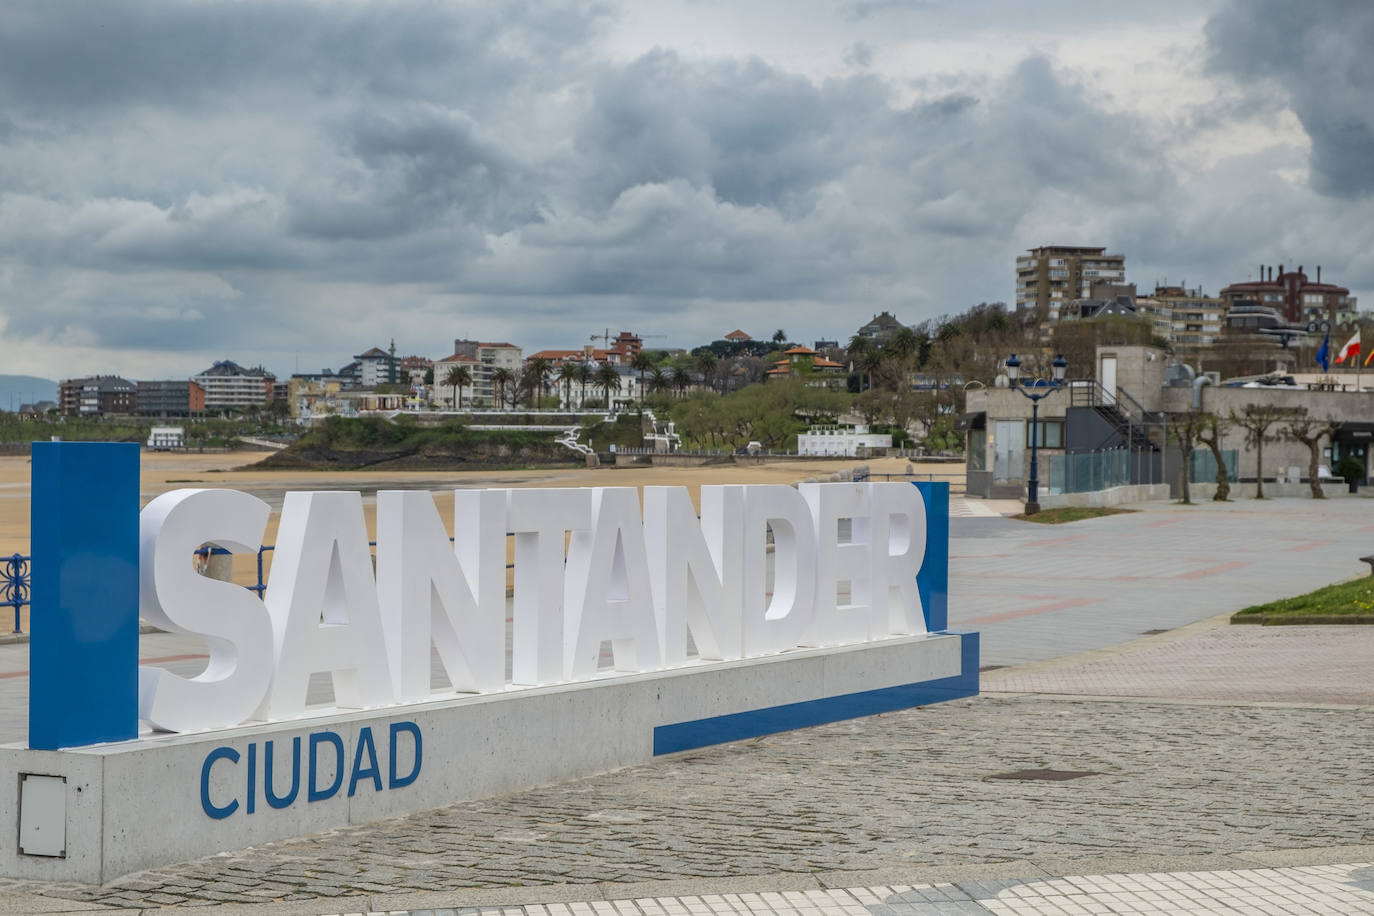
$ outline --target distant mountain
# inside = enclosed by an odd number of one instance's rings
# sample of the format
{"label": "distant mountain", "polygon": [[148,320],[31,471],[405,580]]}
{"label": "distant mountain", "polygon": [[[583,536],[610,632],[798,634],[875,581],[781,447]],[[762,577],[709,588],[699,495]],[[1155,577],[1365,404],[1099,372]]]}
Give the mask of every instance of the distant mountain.
{"label": "distant mountain", "polygon": [[0,375],[0,410],[11,411],[16,410],[23,404],[46,400],[56,402],[58,394],[58,383],[48,379],[24,375]]}

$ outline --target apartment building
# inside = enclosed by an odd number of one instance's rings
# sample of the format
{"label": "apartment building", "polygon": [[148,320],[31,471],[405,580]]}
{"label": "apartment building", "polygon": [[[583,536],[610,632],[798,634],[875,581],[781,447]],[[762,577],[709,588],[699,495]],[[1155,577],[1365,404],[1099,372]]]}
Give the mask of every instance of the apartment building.
{"label": "apartment building", "polygon": [[1039,321],[1057,322],[1070,302],[1091,297],[1093,283],[1122,284],[1125,278],[1124,255],[1107,253],[1107,248],[1075,246],[1044,246],[1033,249],[1016,259],[1016,307],[1018,311],[1034,309]]}
{"label": "apartment building", "polygon": [[59,385],[59,410],[63,415],[90,417],[112,414],[132,414],[138,409],[138,391],[135,382],[111,375],[62,380]]}
{"label": "apartment building", "polygon": [[1358,317],[1356,297],[1350,297],[1348,288],[1321,282],[1321,266],[1316,267],[1316,280],[1309,279],[1301,265],[1294,271],[1285,271],[1283,265],[1277,265],[1277,277],[1272,265],[1260,265],[1260,279],[1234,283],[1222,289],[1219,295],[1226,308],[1235,306],[1264,307],[1276,310],[1283,321],[1292,326],[1308,326],[1313,333],[1321,328],[1322,323],[1332,326],[1353,323]]}
{"label": "apartment building", "polygon": [[[474,390],[482,366],[477,358],[456,352],[449,356],[433,362],[433,384],[428,391],[430,403],[440,408],[453,409],[460,404],[465,407],[482,406],[474,403]],[[450,372],[458,368],[467,368],[470,380],[468,384],[456,386],[447,381]]]}
{"label": "apartment building", "polygon": [[254,404],[266,404],[274,394],[275,376],[260,366],[248,370],[229,359],[216,362],[209,368],[193,376],[190,380],[200,386],[205,391],[205,410],[210,411]]}
{"label": "apartment building", "polygon": [[[1219,340],[1225,320],[1227,305],[1221,297],[1205,296],[1200,289],[1187,289],[1181,286],[1156,286],[1152,295],[1137,300],[1137,310],[1155,321],[1157,334],[1174,344],[1175,349],[1186,348],[1211,347]],[[1159,332],[1161,320],[1165,326],[1164,332]]]}
{"label": "apartment building", "polygon": [[204,388],[196,382],[187,380],[153,380],[137,382],[137,411],[142,416],[163,418],[184,417],[188,418],[203,416],[206,408],[206,393]]}
{"label": "apartment building", "polygon": [[393,341],[391,352],[375,347],[353,357],[359,367],[359,381],[362,387],[371,388],[381,384],[394,384],[403,380],[398,374]]}
{"label": "apartment building", "polygon": [[[521,348],[506,342],[482,342],[464,339],[455,339],[453,357],[462,356],[477,362],[472,389],[473,403],[478,406],[494,406],[498,401],[492,379],[493,374],[499,369],[505,369],[518,379],[522,364]],[[436,361],[436,384],[442,383]]]}

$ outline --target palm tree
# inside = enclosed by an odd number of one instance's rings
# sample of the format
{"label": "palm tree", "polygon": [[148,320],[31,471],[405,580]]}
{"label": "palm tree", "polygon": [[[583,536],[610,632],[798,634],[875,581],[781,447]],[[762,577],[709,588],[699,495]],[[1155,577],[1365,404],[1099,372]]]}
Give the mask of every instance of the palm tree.
{"label": "palm tree", "polygon": [[648,382],[648,391],[655,393],[661,393],[671,389],[672,383],[670,377],[660,368],[656,366],[653,369]]}
{"label": "palm tree", "polygon": [[507,387],[515,381],[515,376],[510,370],[504,367],[499,367],[492,371],[490,378],[498,408],[503,408],[505,404],[505,398]]}
{"label": "palm tree", "polygon": [[630,363],[630,367],[639,372],[640,401],[643,402],[645,391],[645,373],[655,368],[653,360],[641,351],[634,356]]}
{"label": "palm tree", "polygon": [[903,326],[891,335],[883,351],[890,355],[897,364],[898,390],[906,389],[912,362],[921,342],[915,332],[909,327]]}
{"label": "palm tree", "polygon": [[677,390],[680,398],[684,394],[687,387],[691,384],[692,380],[691,372],[687,368],[679,366],[674,369],[672,373],[672,381],[673,385]]}
{"label": "palm tree", "polygon": [[579,371],[579,364],[572,362],[564,362],[560,367],[558,373],[558,378],[564,387],[564,407],[567,408],[571,407],[571,400],[570,391],[572,382],[578,379]]}
{"label": "palm tree", "polygon": [[592,381],[593,377],[593,371],[590,366],[585,362],[581,362],[577,368],[577,379],[580,384],[580,398],[579,405],[585,403],[586,397],[586,390],[588,383]]}
{"label": "palm tree", "polygon": [[717,365],[717,360],[714,354],[707,352],[698,356],[695,361],[695,367],[702,376],[705,383],[709,386],[714,386],[714,376]]}
{"label": "palm tree", "polygon": [[532,407],[536,392],[542,397],[547,393],[548,378],[551,373],[551,366],[548,359],[541,357],[533,357],[526,363],[526,370],[527,380],[531,389],[531,397]]}
{"label": "palm tree", "polygon": [[778,328],[772,336],[772,341],[777,344],[782,344],[787,341],[788,336],[784,329]]}
{"label": "palm tree", "polygon": [[451,367],[444,376],[443,384],[453,386],[456,409],[461,410],[461,388],[470,385],[472,381],[472,374],[468,366],[460,366]]}
{"label": "palm tree", "polygon": [[602,389],[607,408],[611,408],[611,390],[618,390],[620,386],[620,375],[613,364],[605,362],[597,369],[595,375],[596,386]]}

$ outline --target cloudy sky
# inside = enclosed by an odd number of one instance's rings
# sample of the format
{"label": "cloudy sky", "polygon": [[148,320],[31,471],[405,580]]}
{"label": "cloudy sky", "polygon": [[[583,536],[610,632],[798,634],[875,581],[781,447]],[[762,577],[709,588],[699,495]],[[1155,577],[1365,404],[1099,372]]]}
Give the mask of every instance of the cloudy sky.
{"label": "cloudy sky", "polygon": [[90,3],[8,0],[0,8],[0,372],[62,377],[109,371],[137,378],[184,377],[223,357],[285,373],[331,367],[394,337],[399,353],[444,357],[456,336],[511,341],[526,349],[582,346],[603,329],[639,331],[650,345],[696,345],[739,327],[762,338],[783,327],[794,339],[845,338],[884,308],[908,324],[1013,295],[1015,255],[1038,244],[1101,244],[1126,255],[1128,280],[1218,288],[1256,274],[1259,264],[1304,264],[1374,303],[1374,4],[1275,0],[1163,0],[1152,4],[1055,0],[694,0],[462,2],[443,0],[124,0]]}

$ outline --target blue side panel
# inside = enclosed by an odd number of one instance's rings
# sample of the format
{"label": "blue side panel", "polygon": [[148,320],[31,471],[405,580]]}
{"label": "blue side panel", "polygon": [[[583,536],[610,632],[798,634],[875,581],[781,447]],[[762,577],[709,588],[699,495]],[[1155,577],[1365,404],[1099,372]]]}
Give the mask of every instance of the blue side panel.
{"label": "blue side panel", "polygon": [[948,626],[949,535],[949,482],[915,482],[915,486],[921,491],[927,505],[927,539],[924,561],[917,577],[918,591],[926,618],[927,630],[931,632],[943,632]]}
{"label": "blue side panel", "polygon": [[56,749],[137,737],[139,445],[133,443],[38,442],[32,445],[32,587],[30,661],[29,746],[35,749]]}
{"label": "blue side panel", "polygon": [[979,644],[977,632],[956,633],[961,639],[961,674],[951,677],[808,701],[656,727],[654,731],[654,755],[661,755],[827,723],[972,696],[978,694]]}

